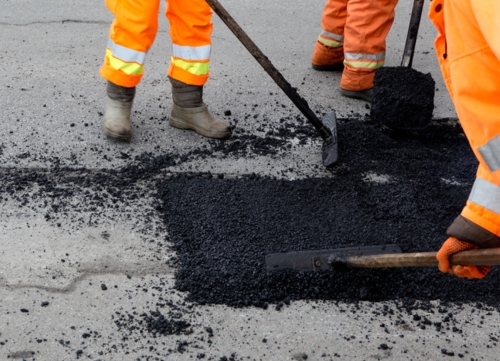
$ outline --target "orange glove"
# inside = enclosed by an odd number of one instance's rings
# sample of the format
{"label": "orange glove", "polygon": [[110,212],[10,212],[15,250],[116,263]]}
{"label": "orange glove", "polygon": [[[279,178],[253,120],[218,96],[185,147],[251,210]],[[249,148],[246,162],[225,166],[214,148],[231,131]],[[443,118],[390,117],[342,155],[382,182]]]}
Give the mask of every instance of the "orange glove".
{"label": "orange glove", "polygon": [[459,277],[470,278],[484,278],[492,266],[466,266],[456,265],[450,267],[449,257],[454,254],[462,251],[474,249],[478,249],[478,246],[470,243],[460,241],[454,237],[450,237],[445,241],[440,249],[437,253],[436,257],[439,263],[438,267],[441,272],[453,274]]}

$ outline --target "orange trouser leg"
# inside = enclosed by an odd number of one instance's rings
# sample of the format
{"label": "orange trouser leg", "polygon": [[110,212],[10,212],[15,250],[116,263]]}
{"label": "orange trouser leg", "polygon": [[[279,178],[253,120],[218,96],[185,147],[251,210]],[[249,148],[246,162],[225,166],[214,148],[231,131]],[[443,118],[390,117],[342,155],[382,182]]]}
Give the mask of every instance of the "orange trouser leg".
{"label": "orange trouser leg", "polygon": [[347,17],[347,0],[328,0],[323,11],[322,22],[322,30],[316,42],[312,58],[312,62],[313,66],[318,66],[322,67],[327,66],[332,66],[336,64],[342,64],[344,58],[343,49],[345,21]]}
{"label": "orange trouser leg", "polygon": [[431,3],[430,16],[440,32],[435,44],[443,74],[454,103],[461,124],[473,150],[480,163],[477,173],[477,177],[465,208],[462,212],[463,216],[500,237],[500,62],[500,39],[498,33],[498,25],[500,21],[500,3],[496,0],[486,0],[476,1],[466,0],[458,1],[436,0]]}
{"label": "orange trouser leg", "polygon": [[322,31],[318,38],[319,42],[326,46],[334,48],[343,48],[344,40],[344,29],[347,17],[347,6],[348,0],[328,0],[325,6],[322,17]]}
{"label": "orange trouser leg", "polygon": [[347,16],[344,34],[344,69],[341,80],[340,87],[347,90],[358,91],[372,88],[375,70],[383,66],[385,60],[386,38],[394,19],[394,10],[398,0],[349,0],[347,6]]}
{"label": "orange trouser leg", "polygon": [[211,46],[211,42],[210,37],[213,29],[213,25],[211,21],[212,11],[210,7],[205,0],[170,0],[167,6],[166,15],[170,23],[170,33],[173,45],[172,49],[171,62],[168,71],[169,76],[175,79],[188,84],[199,86],[205,84],[209,76],[209,66]]}
{"label": "orange trouser leg", "polygon": [[106,5],[111,12],[115,15],[115,19],[111,25],[104,63],[100,69],[100,73],[102,77],[118,85],[126,87],[134,87],[139,83],[144,71],[143,67],[147,51],[152,45],[156,36],[158,25],[158,19],[160,0],[106,0]]}

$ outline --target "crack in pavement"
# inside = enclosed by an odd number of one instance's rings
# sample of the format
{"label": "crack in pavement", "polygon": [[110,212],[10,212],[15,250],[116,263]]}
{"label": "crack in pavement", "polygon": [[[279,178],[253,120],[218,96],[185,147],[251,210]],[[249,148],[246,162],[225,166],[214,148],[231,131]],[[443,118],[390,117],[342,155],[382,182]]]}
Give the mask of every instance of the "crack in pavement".
{"label": "crack in pavement", "polygon": [[68,19],[63,19],[63,20],[41,21],[37,21],[26,23],[16,23],[0,22],[0,25],[11,26],[26,26],[42,24],[62,24],[67,23],[88,24],[99,24],[109,26],[111,22],[105,21],[88,20]]}
{"label": "crack in pavement", "polygon": [[78,270],[81,274],[71,280],[67,285],[60,287],[39,285],[35,284],[23,284],[9,285],[5,279],[0,276],[0,287],[9,290],[28,289],[32,288],[46,291],[52,293],[69,293],[73,292],[81,281],[92,275],[114,275],[121,274],[129,276],[144,276],[154,274],[161,274],[165,275],[174,273],[176,269],[164,263],[151,265],[150,262],[143,264],[134,263],[106,264],[97,263],[85,264],[78,268]]}

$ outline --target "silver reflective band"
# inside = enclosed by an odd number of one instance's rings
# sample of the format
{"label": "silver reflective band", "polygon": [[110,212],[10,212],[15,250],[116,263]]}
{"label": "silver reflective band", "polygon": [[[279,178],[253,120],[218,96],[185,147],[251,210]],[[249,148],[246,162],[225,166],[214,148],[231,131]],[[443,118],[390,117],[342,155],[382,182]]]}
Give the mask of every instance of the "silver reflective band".
{"label": "silver reflective band", "polygon": [[111,51],[113,56],[125,62],[131,63],[134,62],[143,65],[145,60],[146,53],[133,50],[114,43],[110,38],[107,46]]}
{"label": "silver reflective band", "polygon": [[210,58],[211,49],[211,45],[200,46],[196,47],[184,46],[173,44],[172,47],[173,52],[173,56],[179,58],[186,60],[205,60]]}
{"label": "silver reflective band", "polygon": [[500,134],[478,149],[481,155],[488,166],[491,172],[494,172],[500,169]]}
{"label": "silver reflective band", "polygon": [[500,215],[500,187],[483,179],[477,178],[474,184],[471,192],[469,196],[469,201],[473,202],[487,209]]}
{"label": "silver reflective band", "polygon": [[340,42],[344,42],[344,36],[343,36],[336,34],[328,32],[324,30],[322,30],[320,34],[325,36],[336,40]]}
{"label": "silver reflective band", "polygon": [[348,53],[344,53],[345,58],[351,60],[351,59],[358,60],[362,59],[371,60],[381,60],[385,59],[385,52],[377,54],[364,54]]}

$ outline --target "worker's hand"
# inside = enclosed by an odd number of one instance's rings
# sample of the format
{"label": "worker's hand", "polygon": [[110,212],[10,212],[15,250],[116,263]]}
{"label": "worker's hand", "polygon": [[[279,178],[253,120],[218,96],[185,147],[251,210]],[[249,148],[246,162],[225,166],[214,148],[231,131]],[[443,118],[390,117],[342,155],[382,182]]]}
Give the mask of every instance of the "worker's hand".
{"label": "worker's hand", "polygon": [[478,249],[478,246],[470,243],[460,241],[453,237],[449,237],[443,244],[441,248],[437,253],[436,257],[439,263],[438,267],[441,272],[453,274],[460,277],[469,278],[484,278],[492,266],[462,266],[458,265],[450,267],[449,257],[454,254],[462,251],[474,249]]}

